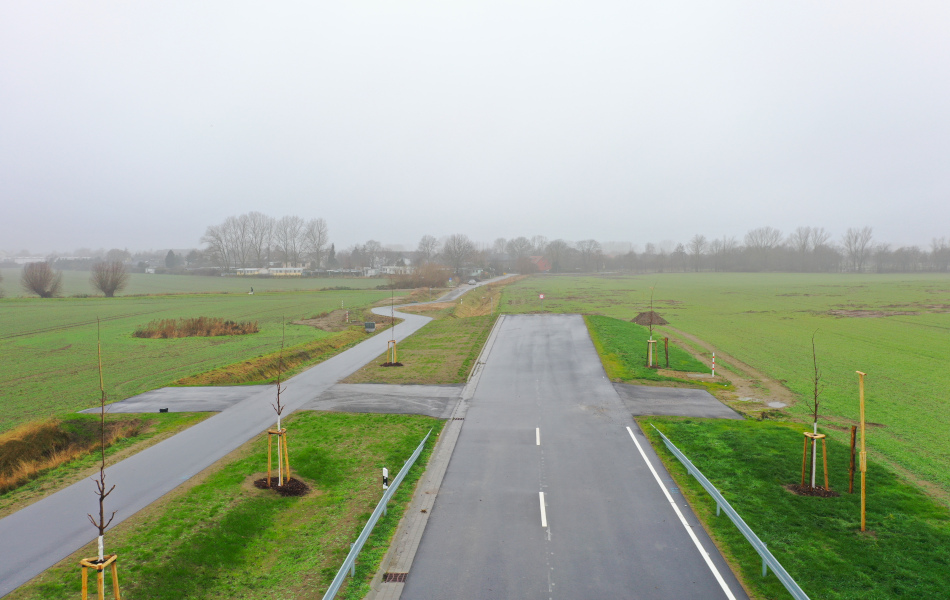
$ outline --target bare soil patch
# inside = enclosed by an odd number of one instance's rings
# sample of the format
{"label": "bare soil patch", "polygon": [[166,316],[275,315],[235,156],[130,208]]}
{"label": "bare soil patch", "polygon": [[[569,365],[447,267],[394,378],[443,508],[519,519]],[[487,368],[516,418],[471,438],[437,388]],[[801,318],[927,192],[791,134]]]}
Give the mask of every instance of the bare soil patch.
{"label": "bare soil patch", "polygon": [[860,318],[880,318],[894,316],[911,316],[920,314],[914,311],[891,311],[869,310],[850,310],[837,309],[833,310],[829,310],[828,314],[839,317]]}
{"label": "bare soil patch", "polygon": [[[732,384],[734,391],[718,390],[710,390],[715,396],[740,413],[759,418],[767,418],[774,413],[768,405],[779,402],[789,407],[798,401],[793,393],[780,383],[754,368],[694,336],[669,326],[664,326],[664,330],[670,334],[671,340],[687,340],[711,353],[715,350],[720,367],[717,371],[717,379],[721,377],[727,380]],[[708,362],[710,357],[695,354],[688,344],[678,341],[680,347],[688,350],[698,359]],[[741,375],[722,367],[724,362],[741,372]]]}
{"label": "bare soil patch", "polygon": [[269,483],[267,476],[254,481],[254,486],[259,489],[269,489],[284,497],[293,496],[305,496],[310,489],[304,482],[292,477],[283,482],[283,485],[279,485],[279,477],[272,476]]}
{"label": "bare soil patch", "polygon": [[821,497],[827,498],[841,496],[838,492],[818,486],[814,487],[807,486],[803,486],[799,484],[788,484],[783,487],[790,492],[800,496]]}
{"label": "bare soil patch", "polygon": [[305,319],[292,322],[294,324],[310,326],[324,331],[333,332],[341,331],[347,328],[349,324],[346,320],[349,311],[338,309],[333,311],[315,316],[309,319]]}

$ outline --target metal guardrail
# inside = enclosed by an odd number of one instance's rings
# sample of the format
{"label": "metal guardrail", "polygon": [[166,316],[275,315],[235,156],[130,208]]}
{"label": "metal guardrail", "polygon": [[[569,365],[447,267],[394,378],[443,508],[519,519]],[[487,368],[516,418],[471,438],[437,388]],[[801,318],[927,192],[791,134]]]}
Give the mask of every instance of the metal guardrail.
{"label": "metal guardrail", "polygon": [[324,596],[322,600],[333,600],[340,588],[348,573],[352,576],[355,575],[355,561],[380,517],[387,514],[387,504],[396,491],[410,469],[417,459],[431,433],[431,428],[430,430],[389,486],[355,542],[351,545],[351,549]]}
{"label": "metal guardrail", "polygon": [[764,578],[767,574],[770,567],[783,585],[796,600],[808,600],[810,599],[767,548],[766,544],[760,540],[757,536],[716,488],[666,436],[651,424],[654,429],[661,437],[666,446],[687,469],[690,474],[695,477],[707,492],[713,497],[717,504],[716,515],[720,515],[722,509],[753,547],[762,559],[762,572]]}

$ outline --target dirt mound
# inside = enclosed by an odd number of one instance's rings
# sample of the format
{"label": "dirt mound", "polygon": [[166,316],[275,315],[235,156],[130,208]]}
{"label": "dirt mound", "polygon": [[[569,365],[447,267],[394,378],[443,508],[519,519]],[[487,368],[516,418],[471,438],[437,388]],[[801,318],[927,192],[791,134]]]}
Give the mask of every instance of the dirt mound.
{"label": "dirt mound", "polygon": [[259,489],[272,489],[282,496],[303,496],[311,489],[304,483],[292,477],[285,481],[283,486],[278,485],[279,477],[270,477],[270,485],[268,485],[267,477],[254,480],[254,486]]}
{"label": "dirt mound", "polygon": [[669,323],[664,318],[654,311],[646,311],[639,314],[631,320],[632,322],[643,326],[658,325],[666,325]]}
{"label": "dirt mound", "polygon": [[[311,326],[325,331],[332,332],[340,331],[345,329],[350,325],[346,321],[347,310],[338,309],[327,313],[322,313],[311,318],[292,322],[296,324]],[[358,320],[360,316],[355,314],[351,316]]]}
{"label": "dirt mound", "polygon": [[828,314],[839,317],[864,318],[879,318],[893,316],[912,316],[920,313],[911,311],[891,311],[869,310],[829,310]]}

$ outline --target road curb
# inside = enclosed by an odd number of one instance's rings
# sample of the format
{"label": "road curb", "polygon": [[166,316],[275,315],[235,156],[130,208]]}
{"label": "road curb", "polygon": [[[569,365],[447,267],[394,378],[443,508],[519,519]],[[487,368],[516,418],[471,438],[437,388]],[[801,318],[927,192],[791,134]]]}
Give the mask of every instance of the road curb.
{"label": "road curb", "polygon": [[500,315],[496,321],[482,351],[479,355],[472,373],[447,423],[440,434],[425,472],[416,489],[407,511],[400,522],[389,549],[381,562],[380,567],[370,584],[371,590],[365,600],[399,600],[405,582],[386,582],[382,580],[386,573],[408,573],[410,569],[461,431],[469,401],[475,393],[485,362],[490,353],[505,315]]}

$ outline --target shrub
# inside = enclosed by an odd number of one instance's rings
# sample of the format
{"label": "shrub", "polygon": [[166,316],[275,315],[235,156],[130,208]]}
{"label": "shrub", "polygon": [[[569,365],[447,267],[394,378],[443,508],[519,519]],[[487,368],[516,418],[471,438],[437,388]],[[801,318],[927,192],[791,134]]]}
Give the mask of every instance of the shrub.
{"label": "shrub", "polygon": [[133,336],[143,338],[165,338],[204,337],[238,335],[257,333],[259,329],[256,321],[252,322],[236,322],[219,318],[203,317],[186,319],[165,319],[152,321],[145,326],[134,331]]}

